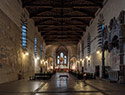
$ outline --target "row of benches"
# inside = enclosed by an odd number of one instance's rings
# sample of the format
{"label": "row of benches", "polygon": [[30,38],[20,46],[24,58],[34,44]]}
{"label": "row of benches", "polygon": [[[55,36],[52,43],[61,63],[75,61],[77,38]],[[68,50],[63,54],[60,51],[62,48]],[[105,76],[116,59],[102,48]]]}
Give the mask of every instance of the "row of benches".
{"label": "row of benches", "polygon": [[51,79],[52,75],[56,74],[55,73],[55,72],[51,73],[37,73],[33,76],[30,77],[30,80],[46,80]]}
{"label": "row of benches", "polygon": [[[70,72],[70,74],[71,74],[78,78],[79,79],[83,79],[83,73]],[[86,78],[89,79],[95,79],[95,75],[92,73],[85,73],[87,74]]]}

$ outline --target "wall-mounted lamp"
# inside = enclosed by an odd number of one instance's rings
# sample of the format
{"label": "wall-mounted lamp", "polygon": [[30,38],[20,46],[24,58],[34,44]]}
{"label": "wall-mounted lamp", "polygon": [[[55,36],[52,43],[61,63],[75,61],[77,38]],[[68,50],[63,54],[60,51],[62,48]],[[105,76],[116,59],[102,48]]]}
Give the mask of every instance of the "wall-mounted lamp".
{"label": "wall-mounted lamp", "polygon": [[23,53],[26,55],[29,55],[29,53],[27,52]]}
{"label": "wall-mounted lamp", "polygon": [[44,60],[41,60],[41,64],[43,64]]}
{"label": "wall-mounted lamp", "polygon": [[100,54],[101,52],[99,50],[95,53]]}
{"label": "wall-mounted lamp", "polygon": [[24,55],[29,55],[28,51],[26,50],[23,51]]}
{"label": "wall-mounted lamp", "polygon": [[37,57],[37,61],[38,60],[41,58]]}
{"label": "wall-mounted lamp", "polygon": [[88,56],[86,56],[86,59],[88,59]]}
{"label": "wall-mounted lamp", "polygon": [[82,62],[84,62],[84,59],[82,59]]}
{"label": "wall-mounted lamp", "polygon": [[89,62],[91,58],[92,57],[88,57]]}

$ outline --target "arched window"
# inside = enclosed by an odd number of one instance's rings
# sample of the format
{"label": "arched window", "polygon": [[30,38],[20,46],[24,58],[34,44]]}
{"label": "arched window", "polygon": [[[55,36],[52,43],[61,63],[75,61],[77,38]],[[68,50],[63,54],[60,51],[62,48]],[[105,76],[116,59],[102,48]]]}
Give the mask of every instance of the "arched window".
{"label": "arched window", "polygon": [[42,43],[40,47],[41,53],[41,58],[42,56],[42,52],[43,46]]}
{"label": "arched window", "polygon": [[84,40],[82,40],[82,57],[84,57]]}
{"label": "arched window", "polygon": [[98,27],[97,25],[98,31],[98,47],[101,48],[103,43],[102,44],[102,39],[104,27],[104,18],[103,14],[100,14],[99,16],[98,23]]}
{"label": "arched window", "polygon": [[66,62],[67,60],[67,58],[68,57],[64,56],[64,64],[68,63]]}
{"label": "arched window", "polygon": [[60,56],[61,57],[63,57],[63,53],[61,51]]}
{"label": "arched window", "polygon": [[63,64],[66,65],[67,63],[67,57],[62,51],[57,57],[57,64],[59,65]]}
{"label": "arched window", "polygon": [[60,58],[58,55],[57,60],[57,64],[61,63],[60,62],[59,58]]}
{"label": "arched window", "polygon": [[68,51],[66,47],[62,45],[63,46],[59,46],[56,51],[56,64],[59,65],[67,65],[68,63]]}
{"label": "arched window", "polygon": [[37,38],[35,36],[34,41],[34,51],[36,57],[37,54]]}
{"label": "arched window", "polygon": [[22,27],[22,48],[25,49],[27,48],[27,26],[26,22],[23,22]]}
{"label": "arched window", "polygon": [[46,56],[46,48],[44,46],[44,59]]}
{"label": "arched window", "polygon": [[90,55],[91,51],[91,37],[89,33],[88,32],[87,44],[88,51],[88,55]]}

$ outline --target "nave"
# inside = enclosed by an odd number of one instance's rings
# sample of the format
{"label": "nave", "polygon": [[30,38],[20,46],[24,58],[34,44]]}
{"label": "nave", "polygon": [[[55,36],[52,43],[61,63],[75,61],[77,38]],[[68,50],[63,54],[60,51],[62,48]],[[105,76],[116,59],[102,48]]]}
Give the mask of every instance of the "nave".
{"label": "nave", "polygon": [[[124,89],[125,87],[124,85],[120,84],[106,82],[102,80],[86,80],[86,84],[81,80],[75,79],[77,78],[68,73],[62,72],[58,72],[60,73],[56,73],[50,80],[46,81],[38,81],[22,80],[9,83],[1,84],[0,87],[0,95],[122,95],[125,91]],[[65,77],[61,78],[58,77],[61,75],[67,75],[69,76],[67,80]]]}

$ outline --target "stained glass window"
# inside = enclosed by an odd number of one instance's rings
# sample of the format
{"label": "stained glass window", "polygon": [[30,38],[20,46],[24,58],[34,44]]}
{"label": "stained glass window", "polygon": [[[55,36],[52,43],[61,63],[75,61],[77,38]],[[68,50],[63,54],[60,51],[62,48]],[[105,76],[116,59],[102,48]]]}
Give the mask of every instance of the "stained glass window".
{"label": "stained glass window", "polygon": [[42,56],[42,50],[43,46],[42,43],[40,47],[41,49],[41,58]]}
{"label": "stained glass window", "polygon": [[91,51],[91,38],[90,34],[88,34],[87,43],[88,55],[90,55]]}
{"label": "stained glass window", "polygon": [[68,57],[64,56],[64,64],[68,63],[66,62],[67,58]]}
{"label": "stained glass window", "polygon": [[82,57],[84,57],[84,40],[82,40]]}
{"label": "stained glass window", "polygon": [[66,57],[62,51],[59,55],[58,57],[57,55],[57,64],[67,64],[67,55]]}
{"label": "stained glass window", "polygon": [[104,24],[102,24],[102,32],[104,29]]}
{"label": "stained glass window", "polygon": [[60,56],[61,57],[63,57],[63,53],[61,51]]}
{"label": "stained glass window", "polygon": [[46,50],[44,46],[44,57],[45,59]]}
{"label": "stained glass window", "polygon": [[61,63],[60,62],[59,59],[59,55],[57,58],[57,64]]}
{"label": "stained glass window", "polygon": [[25,49],[26,49],[27,45],[27,38],[26,40],[27,32],[27,27],[25,21],[22,25],[22,48]]}
{"label": "stained glass window", "polygon": [[34,41],[34,51],[36,57],[37,54],[37,38],[35,36]]}

